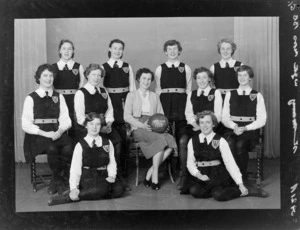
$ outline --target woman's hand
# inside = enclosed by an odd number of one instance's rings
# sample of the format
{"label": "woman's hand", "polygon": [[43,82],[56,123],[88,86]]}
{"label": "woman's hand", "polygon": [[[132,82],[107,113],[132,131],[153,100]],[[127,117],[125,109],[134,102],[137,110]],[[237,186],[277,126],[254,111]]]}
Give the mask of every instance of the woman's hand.
{"label": "woman's hand", "polygon": [[100,132],[104,134],[109,134],[112,130],[111,125],[107,125],[102,127],[101,128]]}
{"label": "woman's hand", "polygon": [[69,195],[70,199],[74,201],[79,200],[79,197],[78,196],[80,192],[78,188],[73,189],[71,190]]}
{"label": "woman's hand", "polygon": [[111,177],[107,177],[106,180],[110,183],[114,183],[115,182],[115,178]]}
{"label": "woman's hand", "polygon": [[241,196],[245,196],[248,195],[248,190],[244,185],[242,182],[240,185],[239,183],[239,188],[241,192]]}
{"label": "woman's hand", "polygon": [[152,131],[151,127],[147,124],[148,121],[144,122],[146,123],[142,123],[141,124],[139,128],[145,129],[151,132]]}
{"label": "woman's hand", "polygon": [[54,134],[52,138],[53,141],[58,140],[56,139],[60,138],[63,133],[64,132],[60,129],[58,129]]}
{"label": "woman's hand", "polygon": [[206,175],[202,175],[199,171],[196,175],[197,178],[202,181],[207,181],[211,179]]}
{"label": "woman's hand", "polygon": [[192,125],[193,127],[193,131],[197,131],[200,130],[200,126],[197,125],[195,121]]}
{"label": "woman's hand", "polygon": [[244,130],[245,132],[245,127],[241,127],[235,126],[233,131],[234,131],[235,134],[239,136],[239,135],[243,134]]}
{"label": "woman's hand", "polygon": [[46,131],[39,130],[38,135],[43,136],[47,138],[51,138],[51,139],[55,136],[55,132],[53,131],[46,132]]}

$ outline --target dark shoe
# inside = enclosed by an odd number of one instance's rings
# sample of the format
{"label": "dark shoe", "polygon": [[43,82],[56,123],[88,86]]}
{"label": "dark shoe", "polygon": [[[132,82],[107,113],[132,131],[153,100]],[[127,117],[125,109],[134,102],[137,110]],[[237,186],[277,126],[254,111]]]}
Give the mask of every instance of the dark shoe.
{"label": "dark shoe", "polygon": [[59,195],[61,195],[66,191],[68,190],[68,186],[66,184],[63,180],[59,180],[57,183],[57,191]]}
{"label": "dark shoe", "polygon": [[69,193],[63,195],[61,195],[50,197],[50,199],[48,201],[48,206],[50,206],[62,204],[69,203],[73,202],[69,196]]}
{"label": "dark shoe", "polygon": [[47,191],[49,195],[53,195],[57,193],[57,180],[53,179],[52,179],[49,186]]}
{"label": "dark shoe", "polygon": [[250,186],[246,188],[248,188],[248,196],[260,197],[265,198],[269,196],[269,194],[263,190],[263,189]]}
{"label": "dark shoe", "polygon": [[180,181],[177,186],[177,189],[180,190],[182,189],[187,179],[187,176],[185,175],[180,177]]}
{"label": "dark shoe", "polygon": [[151,188],[154,190],[159,190],[160,189],[160,185],[158,182],[157,184],[152,182],[151,184]]}
{"label": "dark shoe", "polygon": [[150,187],[152,182],[151,183],[151,179],[149,180],[148,180],[145,178],[143,182],[143,183],[146,187]]}

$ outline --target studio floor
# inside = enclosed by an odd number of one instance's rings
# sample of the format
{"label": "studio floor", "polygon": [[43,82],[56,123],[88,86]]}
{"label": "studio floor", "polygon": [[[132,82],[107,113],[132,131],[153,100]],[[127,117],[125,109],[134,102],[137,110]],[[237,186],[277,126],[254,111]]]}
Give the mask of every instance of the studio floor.
{"label": "studio floor", "polygon": [[[37,192],[33,192],[32,186],[30,180],[30,164],[16,164],[16,212],[41,212],[74,211],[90,211],[101,210],[105,211],[114,210],[204,210],[227,209],[280,209],[280,159],[265,159],[264,164],[264,179],[262,182],[262,188],[271,195],[267,198],[251,197],[244,197],[225,202],[220,202],[216,201],[212,198],[206,199],[196,199],[189,195],[180,195],[176,187],[179,181],[178,177],[173,185],[166,171],[160,172],[161,189],[157,191],[147,188],[142,184],[149,162],[144,162],[141,166],[141,170],[139,178],[140,184],[136,188],[135,183],[135,172],[133,164],[128,166],[133,169],[129,171],[129,175],[127,179],[132,190],[124,193],[123,197],[117,199],[90,201],[85,201],[53,206],[48,206],[47,202],[50,196],[47,193],[47,186],[39,186]],[[250,160],[249,166],[249,170],[254,171],[255,169],[256,160]],[[47,164],[38,164],[38,170],[47,171]]]}

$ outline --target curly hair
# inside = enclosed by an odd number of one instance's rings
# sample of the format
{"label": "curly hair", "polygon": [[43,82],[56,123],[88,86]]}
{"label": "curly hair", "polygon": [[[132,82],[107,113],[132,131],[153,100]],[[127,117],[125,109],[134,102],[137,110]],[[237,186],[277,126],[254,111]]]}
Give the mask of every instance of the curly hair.
{"label": "curly hair", "polygon": [[239,67],[238,68],[236,71],[236,76],[238,76],[238,73],[241,72],[246,71],[251,79],[255,78],[254,77],[254,73],[253,69],[249,66],[245,65],[243,65]]}
{"label": "curly hair", "polygon": [[237,45],[231,40],[227,38],[224,38],[220,40],[217,44],[217,50],[220,55],[221,44],[224,43],[229,43],[231,45],[232,51],[231,55],[233,55],[235,52],[237,48]]}
{"label": "curly hair", "polygon": [[87,80],[88,78],[88,74],[89,76],[90,72],[98,69],[101,71],[101,77],[102,79],[105,75],[105,71],[103,67],[98,64],[95,64],[91,63],[93,64],[89,64],[88,68],[87,66],[84,72],[84,75]]}
{"label": "curly hair", "polygon": [[55,68],[51,65],[46,63],[44,64],[43,64],[39,66],[38,67],[34,76],[35,80],[37,84],[40,84],[40,80],[39,80],[40,78],[42,73],[46,70],[47,70],[53,73],[54,80],[56,77],[56,73]]}
{"label": "curly hair", "polygon": [[202,119],[206,116],[210,116],[212,120],[213,124],[213,127],[217,127],[218,123],[217,119],[215,115],[212,111],[206,110],[203,111],[196,114],[197,119],[196,117],[196,122],[199,126],[199,122],[201,118]]}
{"label": "curly hair", "polygon": [[[109,46],[109,48],[111,48],[113,44],[114,43],[118,43],[122,45],[123,47],[123,51],[125,48],[125,44],[122,40],[118,39],[112,39],[114,40],[110,41]],[[111,55],[111,51],[108,51],[108,56],[110,59]],[[121,57],[122,59],[123,55],[123,53]]]}
{"label": "curly hair", "polygon": [[87,114],[85,119],[83,123],[84,126],[86,126],[88,122],[90,122],[97,118],[100,119],[100,123],[101,125],[103,121],[103,117],[102,115],[95,112],[90,112],[92,113]]}
{"label": "curly hair", "polygon": [[59,44],[58,53],[59,51],[59,57],[61,58],[60,50],[62,46],[64,43],[68,43],[71,44],[73,51],[71,58],[74,58],[75,52],[75,48],[73,42],[68,39],[62,39]]}
{"label": "curly hair", "polygon": [[136,73],[136,79],[139,83],[140,79],[140,78],[143,73],[147,74],[150,73],[151,75],[151,81],[154,81],[154,74],[150,69],[146,68],[140,68]]}
{"label": "curly hair", "polygon": [[163,48],[164,52],[167,52],[167,47],[169,46],[173,46],[177,45],[178,49],[181,54],[182,50],[182,47],[179,41],[175,40],[169,40],[164,43],[164,47]]}

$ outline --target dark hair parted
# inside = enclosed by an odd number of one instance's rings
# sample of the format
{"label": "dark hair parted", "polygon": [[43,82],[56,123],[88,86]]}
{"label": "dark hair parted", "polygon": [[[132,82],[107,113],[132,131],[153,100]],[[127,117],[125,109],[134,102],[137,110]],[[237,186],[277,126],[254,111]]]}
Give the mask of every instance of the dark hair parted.
{"label": "dark hair parted", "polygon": [[200,121],[199,123],[200,119],[202,119],[206,116],[210,116],[212,120],[213,124],[214,127],[216,128],[218,124],[218,123],[217,119],[215,115],[212,111],[208,110],[205,110],[203,111],[196,114],[197,119],[196,117],[196,122],[199,126]]}
{"label": "dark hair parted", "polygon": [[231,55],[233,55],[235,52],[237,48],[237,45],[231,40],[227,38],[224,38],[220,40],[217,44],[217,50],[220,55],[221,44],[224,43],[229,43],[231,45],[232,51]]}
{"label": "dark hair parted", "polygon": [[154,74],[150,69],[146,68],[140,68],[136,73],[136,79],[139,83],[140,81],[140,79],[141,75],[145,73],[145,74],[149,74],[150,72],[151,76],[151,81],[154,81]]}
{"label": "dark hair parted", "polygon": [[238,73],[241,72],[246,71],[251,79],[255,78],[254,77],[254,73],[253,70],[250,66],[244,65],[243,65],[239,67],[238,68],[236,71],[236,76],[238,76]]}
{"label": "dark hair parted", "polygon": [[212,73],[208,68],[204,67],[198,67],[200,68],[196,68],[193,73],[193,76],[196,81],[197,77],[198,72],[199,73],[206,72],[208,76],[211,80],[213,79],[213,75]]}
{"label": "dark hair parted", "polygon": [[56,72],[53,66],[49,64],[43,64],[38,67],[34,76],[35,80],[37,84],[40,84],[40,80],[39,80],[41,76],[42,73],[46,70],[47,70],[53,73],[54,80],[56,76]]}
{"label": "dark hair parted", "polygon": [[101,71],[101,77],[102,79],[105,75],[105,71],[103,67],[98,64],[95,64],[91,63],[93,64],[89,64],[88,68],[87,66],[84,72],[84,75],[87,80],[88,78],[88,74],[89,76],[90,72],[98,69]]}
{"label": "dark hair parted", "polygon": [[70,43],[72,47],[73,51],[71,58],[74,58],[75,52],[75,48],[73,42],[68,39],[62,39],[59,44],[59,49],[58,50],[60,59],[62,55],[60,54],[60,50],[63,44],[66,43]]}
{"label": "dark hair parted", "polygon": [[169,46],[173,46],[177,45],[178,49],[181,54],[182,51],[182,47],[179,41],[175,40],[169,40],[165,42],[164,45],[163,50],[164,48],[164,52],[167,52],[167,47]]}
{"label": "dark hair parted", "polygon": [[83,124],[86,128],[87,123],[92,121],[97,118],[100,119],[100,124],[102,124],[103,120],[102,121],[103,117],[102,115],[95,112],[90,112],[92,113],[87,114],[85,119],[83,123]]}
{"label": "dark hair parted", "polygon": [[[125,47],[125,44],[122,40],[118,39],[115,39],[111,40],[109,44],[109,48],[111,48],[114,43],[117,43],[122,44],[123,48],[124,51]],[[109,50],[108,52],[108,56],[110,59],[111,55],[111,53]],[[123,53],[121,57],[122,59],[123,55]]]}

